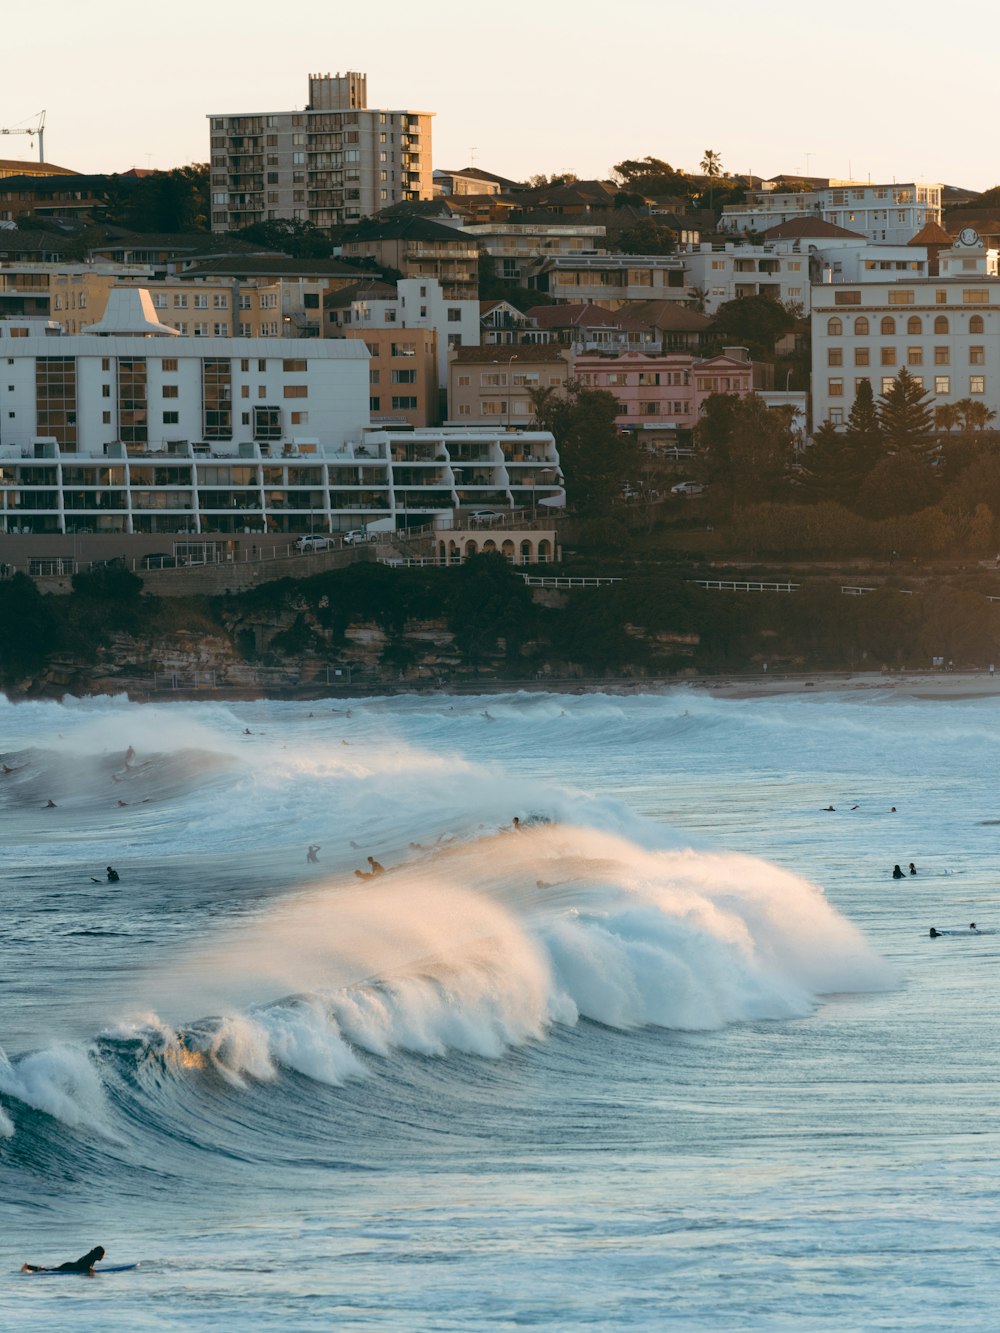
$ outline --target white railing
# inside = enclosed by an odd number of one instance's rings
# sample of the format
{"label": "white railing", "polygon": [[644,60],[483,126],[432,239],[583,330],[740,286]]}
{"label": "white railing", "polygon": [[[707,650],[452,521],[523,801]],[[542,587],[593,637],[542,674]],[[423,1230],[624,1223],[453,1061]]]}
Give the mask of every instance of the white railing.
{"label": "white railing", "polygon": [[770,591],[783,592],[792,592],[798,590],[800,585],[796,583],[783,582],[710,580],[689,580],[690,583],[712,590],[749,591],[760,592]]}
{"label": "white railing", "polygon": [[621,577],[606,577],[536,576],[524,574],[522,578],[527,586],[537,587],[554,588],[597,587],[621,583]]}

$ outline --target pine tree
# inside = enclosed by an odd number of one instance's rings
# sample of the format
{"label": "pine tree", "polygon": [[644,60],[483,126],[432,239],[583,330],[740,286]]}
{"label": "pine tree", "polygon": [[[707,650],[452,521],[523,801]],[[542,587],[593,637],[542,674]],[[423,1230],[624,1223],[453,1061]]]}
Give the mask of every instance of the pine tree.
{"label": "pine tree", "polygon": [[883,396],[878,407],[878,418],[885,444],[889,450],[924,455],[936,444],[932,437],[933,413],[930,404],[930,397],[904,366],[889,389]]}

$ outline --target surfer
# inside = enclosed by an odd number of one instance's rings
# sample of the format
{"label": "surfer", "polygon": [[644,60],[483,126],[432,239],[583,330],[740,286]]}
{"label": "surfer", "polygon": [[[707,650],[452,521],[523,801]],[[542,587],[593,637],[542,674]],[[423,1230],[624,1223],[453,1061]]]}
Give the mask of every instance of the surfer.
{"label": "surfer", "polygon": [[978,934],[976,923],[971,921],[969,928],[972,931],[976,931]]}
{"label": "surfer", "polygon": [[903,872],[898,864],[896,864],[893,869],[892,876],[894,880],[899,880],[905,878],[904,872]]}
{"label": "surfer", "polygon": [[69,1261],[57,1266],[41,1266],[25,1263],[22,1267],[21,1272],[50,1272],[93,1273],[95,1264],[104,1258],[106,1253],[104,1247],[98,1245],[75,1261]]}
{"label": "surfer", "polygon": [[908,865],[909,874],[912,876],[916,876],[917,874],[915,863],[911,862]]}
{"label": "surfer", "polygon": [[124,764],[125,768],[128,768],[135,757],[136,752],[130,744],[125,754]]}
{"label": "surfer", "polygon": [[120,877],[117,871],[111,866],[106,866],[107,882],[110,883],[119,882]]}
{"label": "surfer", "polygon": [[57,808],[56,804],[51,798],[47,800],[45,808],[49,809],[53,808]]}
{"label": "surfer", "polygon": [[117,807],[123,808],[128,806],[128,802],[121,799],[118,799],[116,803]]}
{"label": "surfer", "polygon": [[932,926],[929,931],[929,935],[931,938],[935,938],[939,937],[939,932]]}
{"label": "surfer", "polygon": [[823,808],[823,812],[834,812],[836,808],[831,805]]}
{"label": "surfer", "polygon": [[307,863],[318,863],[318,852],[320,849],[320,845],[312,844],[308,846],[307,855]]}

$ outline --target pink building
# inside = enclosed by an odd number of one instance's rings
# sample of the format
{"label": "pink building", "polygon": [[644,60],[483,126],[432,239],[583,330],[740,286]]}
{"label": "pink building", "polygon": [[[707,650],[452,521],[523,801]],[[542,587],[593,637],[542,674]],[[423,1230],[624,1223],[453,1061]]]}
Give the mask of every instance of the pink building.
{"label": "pink building", "polygon": [[617,423],[621,429],[691,429],[696,424],[705,400],[714,392],[745,396],[752,392],[752,366],[742,349],[727,349],[724,355],[700,359],[684,351],[653,355],[639,352],[628,352],[617,355],[595,352],[578,353],[573,356],[573,377],[585,387],[613,393],[621,405]]}

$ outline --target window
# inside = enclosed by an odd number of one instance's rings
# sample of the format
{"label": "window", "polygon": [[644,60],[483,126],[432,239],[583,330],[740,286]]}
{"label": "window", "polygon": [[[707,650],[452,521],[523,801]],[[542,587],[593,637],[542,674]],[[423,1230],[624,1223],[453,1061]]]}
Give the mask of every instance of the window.
{"label": "window", "polygon": [[240,395],[242,399],[248,399],[250,396],[250,386],[245,384],[240,386]]}
{"label": "window", "polygon": [[907,333],[910,335],[918,335],[922,334],[922,320],[916,316],[911,316],[907,321]]}
{"label": "window", "polygon": [[291,425],[303,425],[308,424],[308,412],[302,411],[293,411],[291,414]]}
{"label": "window", "polygon": [[[111,415],[110,411],[106,411],[102,413],[102,423],[106,425],[111,425]],[[8,414],[13,417],[15,415],[12,413]]]}
{"label": "window", "polygon": [[449,307],[447,313],[448,322],[460,322],[462,313],[460,308],[453,307]]}
{"label": "window", "polygon": [[393,357],[416,356],[416,344],[412,342],[408,343],[392,343],[391,348],[391,354]]}
{"label": "window", "polygon": [[208,298],[207,294],[194,294],[193,307],[196,309],[208,309]]}
{"label": "window", "polygon": [[366,343],[366,346],[369,352],[370,357],[377,358],[380,352],[380,345],[377,343]]}
{"label": "window", "polygon": [[182,293],[175,293],[173,303],[175,309],[187,308],[188,300],[187,295]]}
{"label": "window", "polygon": [[213,308],[218,309],[228,309],[228,296],[224,293],[215,293],[213,296]]}
{"label": "window", "polygon": [[947,365],[950,361],[950,349],[946,346],[936,346],[934,349],[934,365]]}
{"label": "window", "polygon": [[896,331],[896,323],[893,317],[886,316],[881,319],[880,326],[880,333],[883,335],[894,335]]}
{"label": "window", "polygon": [[163,424],[168,425],[173,424],[175,425],[179,423],[179,413],[176,411],[164,411],[162,415]]}
{"label": "window", "polygon": [[417,408],[417,398],[414,396],[394,396],[392,399],[392,406],[393,410],[413,410]]}
{"label": "window", "polygon": [[947,317],[943,316],[937,316],[934,320],[933,330],[935,334],[949,334],[949,322]]}
{"label": "window", "polygon": [[839,291],[834,293],[834,304],[839,306],[854,305],[861,305],[861,295],[860,291]]}
{"label": "window", "polygon": [[896,378],[883,376],[881,379],[881,393],[883,397],[892,389]]}
{"label": "window", "polygon": [[380,397],[374,396],[370,398],[370,411],[377,412],[380,410]]}
{"label": "window", "polygon": [[870,363],[870,352],[868,348],[856,348],[854,354],[854,364],[857,366],[868,366]]}
{"label": "window", "polygon": [[[109,372],[111,368],[110,358],[104,357],[106,358],[102,358],[102,371]],[[166,365],[165,361],[163,365]]]}
{"label": "window", "polygon": [[286,373],[306,373],[307,365],[305,359],[283,359],[282,364],[282,370]]}
{"label": "window", "polygon": [[884,366],[893,366],[897,364],[896,348],[891,347],[882,347],[880,355],[880,364]]}
{"label": "window", "polygon": [[984,346],[969,346],[969,364],[974,365],[985,365],[985,350]]}
{"label": "window", "polygon": [[378,385],[380,382],[380,369],[370,369],[369,374],[369,381],[370,385]]}
{"label": "window", "polygon": [[922,347],[916,346],[911,346],[907,348],[907,366],[918,366],[923,364],[923,351]]}
{"label": "window", "polygon": [[[843,363],[843,352],[842,348],[836,347],[828,348],[828,365],[833,366],[841,366]],[[642,382],[642,377],[640,374],[640,382]]]}
{"label": "window", "polygon": [[392,384],[416,384],[416,370],[399,370],[393,369],[391,375]]}
{"label": "window", "polygon": [[862,384],[868,384],[870,388],[871,380],[867,377],[857,377],[854,381],[855,394]]}
{"label": "window", "polygon": [[950,377],[946,375],[935,376],[934,383],[934,391],[936,395],[946,395],[950,393]]}
{"label": "window", "polygon": [[283,395],[285,399],[299,398],[303,398],[307,397],[307,385],[285,385],[283,389]]}
{"label": "window", "polygon": [[914,302],[914,294],[913,290],[901,289],[889,289],[887,303],[891,305],[912,305]]}
{"label": "window", "polygon": [[937,289],[935,292],[935,303],[940,305],[941,304],[947,304],[947,291],[942,289]]}
{"label": "window", "polygon": [[969,322],[969,330],[970,334],[982,334],[984,331],[984,321],[982,316],[976,315],[970,317]]}
{"label": "window", "polygon": [[471,378],[468,374],[457,376],[457,383],[459,387],[469,387],[471,384]]}
{"label": "window", "polygon": [[843,408],[832,408],[829,415],[829,419],[832,425],[839,425],[843,423]]}
{"label": "window", "polygon": [[844,383],[842,378],[830,378],[828,381],[828,394],[831,398],[835,396],[839,397],[843,396],[844,388]]}
{"label": "window", "polygon": [[215,322],[213,325],[213,332],[215,336],[228,336],[228,324],[221,322]]}
{"label": "window", "polygon": [[964,304],[987,304],[989,300],[989,291],[984,288],[979,288],[975,289],[964,289],[962,295]]}
{"label": "window", "polygon": [[174,384],[164,384],[162,387],[162,397],[166,399],[174,399],[178,398],[179,394],[178,386]]}
{"label": "window", "polygon": [[104,384],[102,387],[102,396],[105,398],[110,398],[111,394],[110,385]]}
{"label": "window", "polygon": [[985,377],[981,375],[971,375],[969,381],[969,393],[978,395],[985,393]]}
{"label": "window", "polygon": [[833,317],[828,320],[827,329],[828,336],[835,337],[842,336],[843,330],[843,324],[840,318]]}
{"label": "window", "polygon": [[869,336],[869,321],[867,317],[860,316],[855,318],[854,327],[855,336]]}

